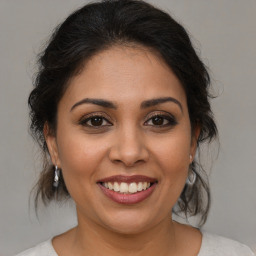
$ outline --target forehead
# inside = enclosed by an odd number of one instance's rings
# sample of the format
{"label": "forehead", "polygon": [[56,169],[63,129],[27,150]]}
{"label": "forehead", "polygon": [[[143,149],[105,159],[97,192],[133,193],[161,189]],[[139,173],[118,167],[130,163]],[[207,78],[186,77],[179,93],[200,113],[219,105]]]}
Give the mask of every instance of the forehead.
{"label": "forehead", "polygon": [[106,98],[115,102],[131,102],[142,101],[149,98],[162,97],[168,96],[177,98],[180,102],[186,102],[185,92],[180,82],[170,68],[157,53],[147,48],[139,46],[114,46],[95,55],[88,61],[85,64],[80,72],[70,82],[66,92],[63,97],[66,100],[73,102],[80,100],[84,97]]}

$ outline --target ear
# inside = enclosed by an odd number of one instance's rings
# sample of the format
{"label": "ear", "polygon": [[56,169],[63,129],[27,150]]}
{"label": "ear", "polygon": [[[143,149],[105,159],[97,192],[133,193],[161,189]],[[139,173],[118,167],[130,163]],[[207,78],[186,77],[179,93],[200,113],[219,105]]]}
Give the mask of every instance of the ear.
{"label": "ear", "polygon": [[195,126],[192,130],[191,142],[190,153],[190,154],[192,157],[191,163],[192,161],[193,160],[196,153],[198,139],[201,131],[201,129],[200,125],[195,125]]}
{"label": "ear", "polygon": [[61,168],[59,158],[58,148],[55,134],[54,133],[49,126],[48,122],[47,121],[44,125],[44,129],[43,130],[44,136],[47,146],[53,165],[57,165],[60,169]]}

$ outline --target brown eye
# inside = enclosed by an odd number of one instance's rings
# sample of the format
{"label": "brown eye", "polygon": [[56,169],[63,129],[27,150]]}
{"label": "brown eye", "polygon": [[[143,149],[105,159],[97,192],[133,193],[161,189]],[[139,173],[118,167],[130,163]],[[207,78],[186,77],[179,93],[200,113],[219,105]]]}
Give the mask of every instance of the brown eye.
{"label": "brown eye", "polygon": [[80,121],[80,124],[84,126],[90,127],[94,128],[92,127],[98,128],[106,126],[108,126],[112,125],[107,119],[99,115],[94,115],[96,116],[92,116],[87,118]]}
{"label": "brown eye", "polygon": [[162,127],[173,126],[177,124],[177,122],[175,118],[173,116],[164,114],[165,115],[159,114],[157,114],[153,116],[145,122],[145,125],[149,126],[153,126],[161,128]]}
{"label": "brown eye", "polygon": [[96,117],[91,118],[91,120],[90,121],[92,126],[101,126],[103,123],[103,118],[101,117],[96,116]]}
{"label": "brown eye", "polygon": [[164,118],[160,116],[156,116],[152,118],[152,121],[153,125],[163,125],[164,123]]}

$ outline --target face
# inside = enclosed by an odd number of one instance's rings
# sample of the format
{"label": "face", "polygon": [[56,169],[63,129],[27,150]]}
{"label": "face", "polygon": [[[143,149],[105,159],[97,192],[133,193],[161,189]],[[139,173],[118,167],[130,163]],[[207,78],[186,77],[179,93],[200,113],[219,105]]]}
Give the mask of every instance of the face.
{"label": "face", "polygon": [[140,232],[171,218],[171,210],[183,189],[191,160],[190,155],[195,155],[196,145],[196,136],[192,135],[186,100],[186,95],[178,79],[166,64],[154,53],[150,50],[138,47],[115,47],[101,52],[92,58],[78,75],[72,79],[67,90],[58,105],[56,137],[44,132],[53,163],[61,168],[68,191],[76,203],[79,221],[94,223],[111,230],[122,233],[129,233]]}

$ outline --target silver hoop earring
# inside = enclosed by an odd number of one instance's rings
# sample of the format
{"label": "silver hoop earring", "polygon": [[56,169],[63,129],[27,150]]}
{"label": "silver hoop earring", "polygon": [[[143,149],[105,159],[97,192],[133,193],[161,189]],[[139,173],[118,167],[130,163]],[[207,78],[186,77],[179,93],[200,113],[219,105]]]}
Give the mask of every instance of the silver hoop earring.
{"label": "silver hoop earring", "polygon": [[192,169],[190,166],[188,173],[188,176],[186,182],[187,185],[192,186],[193,186],[196,180],[197,175],[196,174]]}
{"label": "silver hoop earring", "polygon": [[57,188],[59,184],[60,168],[59,170],[57,165],[55,165],[54,178],[53,186],[56,188]]}

